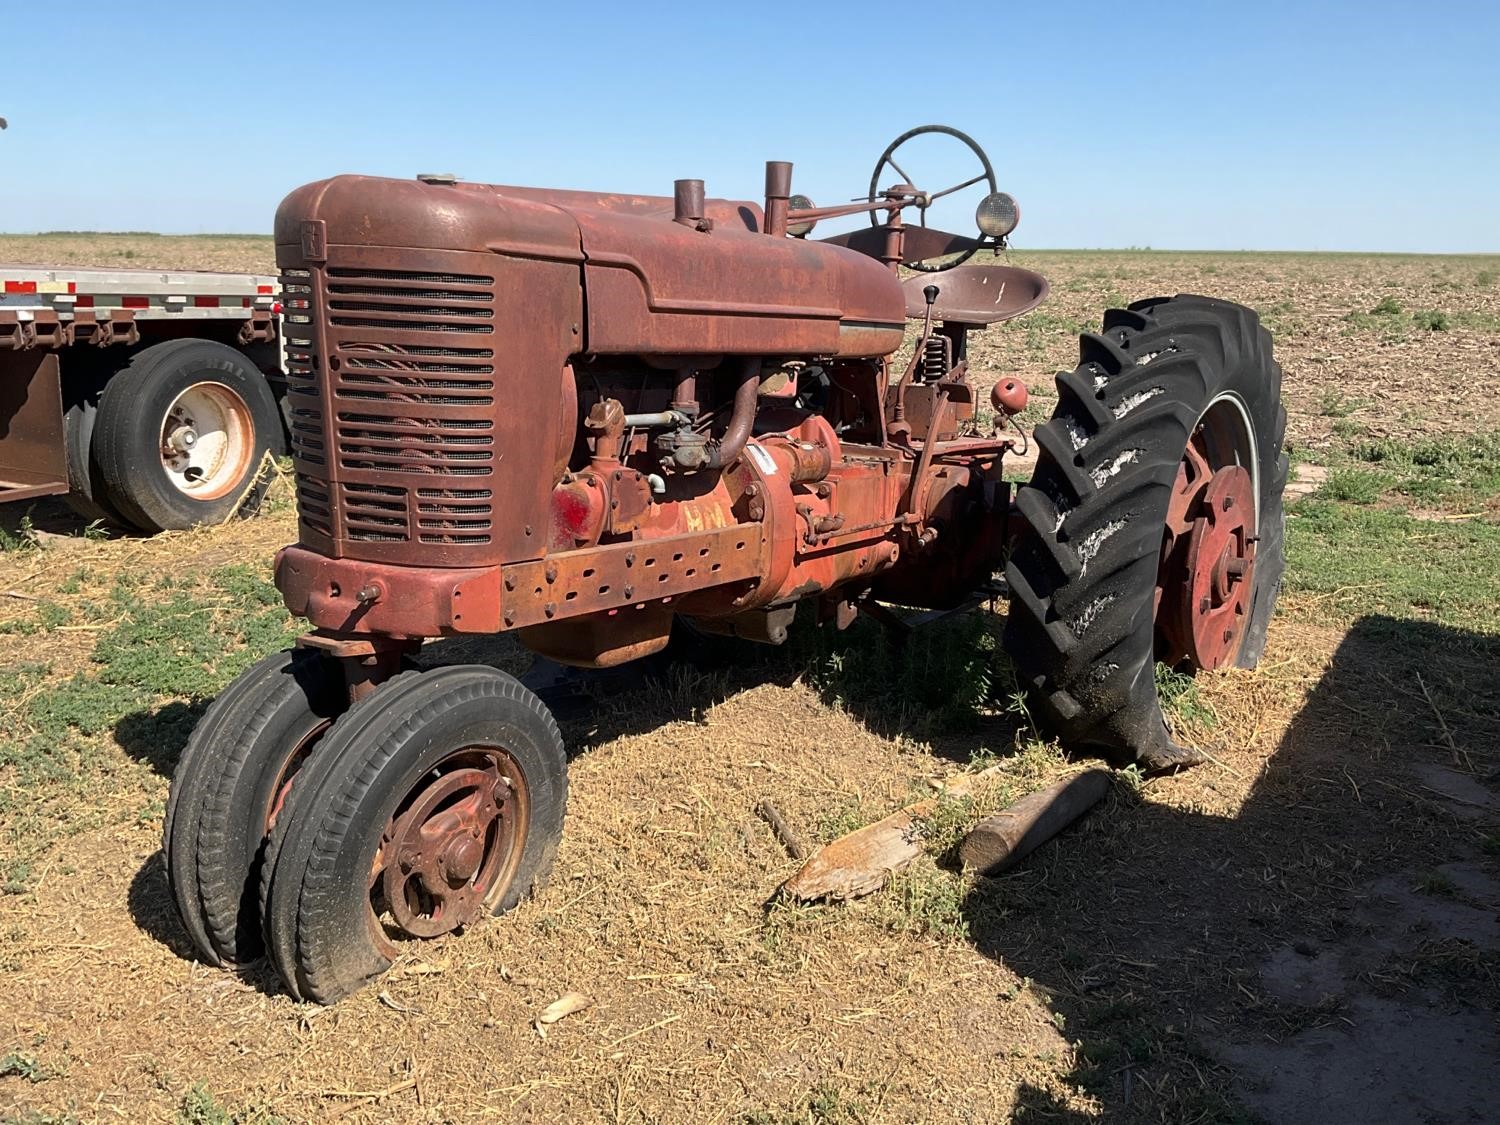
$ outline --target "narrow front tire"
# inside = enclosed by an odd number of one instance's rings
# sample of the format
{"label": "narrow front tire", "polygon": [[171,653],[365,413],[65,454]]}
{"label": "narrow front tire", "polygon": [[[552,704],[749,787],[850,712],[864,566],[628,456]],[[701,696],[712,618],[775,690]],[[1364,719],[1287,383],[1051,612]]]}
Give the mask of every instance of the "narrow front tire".
{"label": "narrow front tire", "polygon": [[456,932],[482,917],[508,911],[545,878],[556,854],[566,802],[567,770],[561,735],[545,705],[514,678],[486,666],[451,666],[398,675],[357,703],[335,724],[307,769],[296,780],[272,836],[261,884],[261,906],[271,958],[291,993],[303,1000],[331,1004],[385,971],[407,942]]}

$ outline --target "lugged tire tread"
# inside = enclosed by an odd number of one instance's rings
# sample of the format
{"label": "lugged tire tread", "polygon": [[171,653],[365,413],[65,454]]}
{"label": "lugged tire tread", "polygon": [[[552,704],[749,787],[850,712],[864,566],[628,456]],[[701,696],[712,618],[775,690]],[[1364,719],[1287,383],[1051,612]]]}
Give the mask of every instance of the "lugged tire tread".
{"label": "lugged tire tread", "polygon": [[223,739],[242,725],[245,709],[255,707],[255,699],[244,690],[256,671],[277,660],[281,654],[274,654],[251,668],[215,698],[193,729],[177,763],[169,793],[163,828],[163,854],[168,882],[177,912],[196,949],[205,960],[214,965],[225,964],[218,947],[210,938],[208,924],[198,890],[198,834],[204,807],[216,778],[214,768]]}
{"label": "lugged tire tread", "polygon": [[[1071,746],[1102,750],[1118,761],[1169,757],[1178,752],[1167,731],[1155,690],[1152,603],[1163,521],[1173,479],[1193,425],[1210,400],[1232,385],[1247,403],[1256,432],[1262,487],[1254,598],[1241,652],[1242,665],[1258,659],[1284,564],[1281,507],[1286,468],[1280,368],[1271,360],[1271,339],[1252,310],[1211,297],[1152,298],[1105,314],[1102,331],[1081,335],[1079,367],[1057,378],[1058,403],[1051,420],[1037,428],[1038,464],[1031,483],[1019,489],[1015,503],[1022,520],[1006,570],[1012,598],[1005,643],[1043,721]],[[1116,458],[1137,449],[1135,458],[1116,465]],[[1095,554],[1086,559],[1079,549],[1086,543]]]}

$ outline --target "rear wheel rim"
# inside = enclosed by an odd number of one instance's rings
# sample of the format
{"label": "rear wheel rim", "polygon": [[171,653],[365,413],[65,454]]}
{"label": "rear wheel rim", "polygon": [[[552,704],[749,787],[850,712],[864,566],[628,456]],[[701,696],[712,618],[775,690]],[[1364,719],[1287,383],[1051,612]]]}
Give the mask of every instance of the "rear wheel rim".
{"label": "rear wheel rim", "polygon": [[221,382],[203,381],[189,386],[174,399],[163,416],[159,444],[160,463],[173,489],[197,501],[216,500],[239,486],[246,476],[254,450],[254,424],[249,406],[237,392]]}
{"label": "rear wheel rim", "polygon": [[370,869],[368,924],[378,948],[392,959],[399,953],[395,943],[402,938],[435,938],[461,929],[492,912],[516,877],[530,818],[531,802],[524,775],[512,754],[500,747],[467,746],[446,756],[416,780],[387,822]]}
{"label": "rear wheel rim", "polygon": [[1171,665],[1186,664],[1195,669],[1218,669],[1233,663],[1243,640],[1252,604],[1258,513],[1258,480],[1255,441],[1246,413],[1238,397],[1226,394],[1214,400],[1200,418],[1189,439],[1174,482],[1165,525],[1156,588],[1156,659]]}

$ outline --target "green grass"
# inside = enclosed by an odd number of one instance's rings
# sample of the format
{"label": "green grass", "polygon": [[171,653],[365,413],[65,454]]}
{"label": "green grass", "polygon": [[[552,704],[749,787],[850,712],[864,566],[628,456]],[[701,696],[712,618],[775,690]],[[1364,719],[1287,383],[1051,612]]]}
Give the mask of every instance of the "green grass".
{"label": "green grass", "polygon": [[1325,499],[1363,505],[1375,503],[1391,482],[1386,475],[1367,469],[1355,467],[1344,467],[1331,470],[1328,477],[1319,490],[1319,496]]}
{"label": "green grass", "polygon": [[1456,898],[1459,894],[1458,885],[1446,874],[1439,871],[1432,871],[1423,876],[1419,881],[1416,889],[1423,893],[1437,897],[1450,898]]}
{"label": "green grass", "polygon": [[878,816],[868,812],[858,799],[850,798],[824,815],[819,821],[818,836],[825,843],[857,830],[874,821]]}
{"label": "green grass", "polygon": [[1349,416],[1362,407],[1370,404],[1371,400],[1366,398],[1352,398],[1342,390],[1335,388],[1327,388],[1320,395],[1320,413],[1325,417],[1343,418]]}
{"label": "green grass", "polygon": [[285,1119],[254,1107],[238,1110],[231,1110],[225,1107],[203,1082],[194,1084],[184,1095],[180,1103],[176,1117],[176,1125],[286,1125]]}
{"label": "green grass", "polygon": [[1407,311],[1392,298],[1387,297],[1369,310],[1354,309],[1344,315],[1344,321],[1354,328],[1366,331],[1378,331],[1391,338],[1403,338],[1409,330],[1429,332],[1445,332],[1456,328],[1475,332],[1490,333],[1500,331],[1500,316],[1487,311],[1471,309],[1450,310],[1430,308]]}
{"label": "green grass", "polygon": [[930,858],[924,857],[893,877],[890,883],[876,899],[874,905],[877,919],[891,931],[931,937],[943,941],[962,941],[969,937],[969,924],[965,907],[968,885],[965,880],[934,865]]}
{"label": "green grass", "polygon": [[1212,708],[1202,697],[1198,683],[1193,677],[1175,671],[1164,664],[1158,663],[1155,670],[1156,686],[1164,715],[1174,724],[1201,730],[1211,729],[1217,725],[1218,717]]}
{"label": "green grass", "polygon": [[168,771],[207,700],[253,661],[292,642],[298,631],[268,579],[253,567],[227,567],[191,580],[117,581],[99,602],[74,602],[71,607],[43,601],[28,609],[26,617],[0,622],[0,632],[50,633],[79,617],[96,638],[89,653],[90,669],[61,677],[50,664],[34,660],[0,665],[0,694],[8,703],[0,712],[0,894],[26,894],[35,883],[48,847],[60,836],[92,827],[108,816],[152,819],[160,812],[147,804],[106,812],[107,798],[123,790],[131,770]]}
{"label": "green grass", "polygon": [[939,862],[952,862],[963,839],[983,815],[973,797],[969,795],[956,795],[945,792],[940,794],[931,812],[915,819],[914,827],[918,837],[922,840],[924,849]]}
{"label": "green grass", "polygon": [[1432,508],[1465,511],[1483,507],[1485,501],[1500,494],[1500,434],[1486,433],[1410,442],[1389,438],[1351,440],[1335,459],[1338,463],[1320,491],[1322,498],[1368,504],[1385,497],[1403,497]]}
{"label": "green grass", "polygon": [[742,1125],[862,1125],[875,1119],[862,1090],[851,1091],[843,1083],[823,1082],[816,1085],[804,1096],[783,1108],[754,1110],[738,1118]]}
{"label": "green grass", "polygon": [[1402,511],[1374,506],[1353,506],[1321,497],[1306,499],[1289,510],[1287,518],[1288,562],[1286,584],[1288,592],[1319,595],[1322,607],[1343,620],[1374,613],[1431,620],[1474,631],[1500,633],[1500,526],[1476,520],[1444,522],[1417,519]]}
{"label": "green grass", "polygon": [[49,1070],[40,1064],[34,1056],[28,1053],[16,1050],[12,1050],[0,1058],[0,1079],[13,1077],[20,1078],[30,1083],[39,1083],[47,1081],[56,1076]]}

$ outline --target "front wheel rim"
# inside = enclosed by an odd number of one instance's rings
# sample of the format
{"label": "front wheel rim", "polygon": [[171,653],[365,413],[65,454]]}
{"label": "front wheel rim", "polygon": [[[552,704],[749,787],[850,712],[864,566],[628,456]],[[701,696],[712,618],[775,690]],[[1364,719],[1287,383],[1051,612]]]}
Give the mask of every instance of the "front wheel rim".
{"label": "front wheel rim", "polygon": [[468,746],[447,755],[415,781],[388,820],[370,869],[368,922],[377,945],[389,958],[397,955],[395,940],[404,937],[427,939],[454,932],[491,913],[510,886],[519,867],[531,813],[530,793],[517,760],[500,747]]}
{"label": "front wheel rim", "polygon": [[237,392],[223,383],[203,381],[189,386],[174,399],[164,414],[159,437],[159,459],[168,481],[178,493],[200,502],[221,498],[241,484],[249,468],[254,448],[254,426],[249,406]]}

